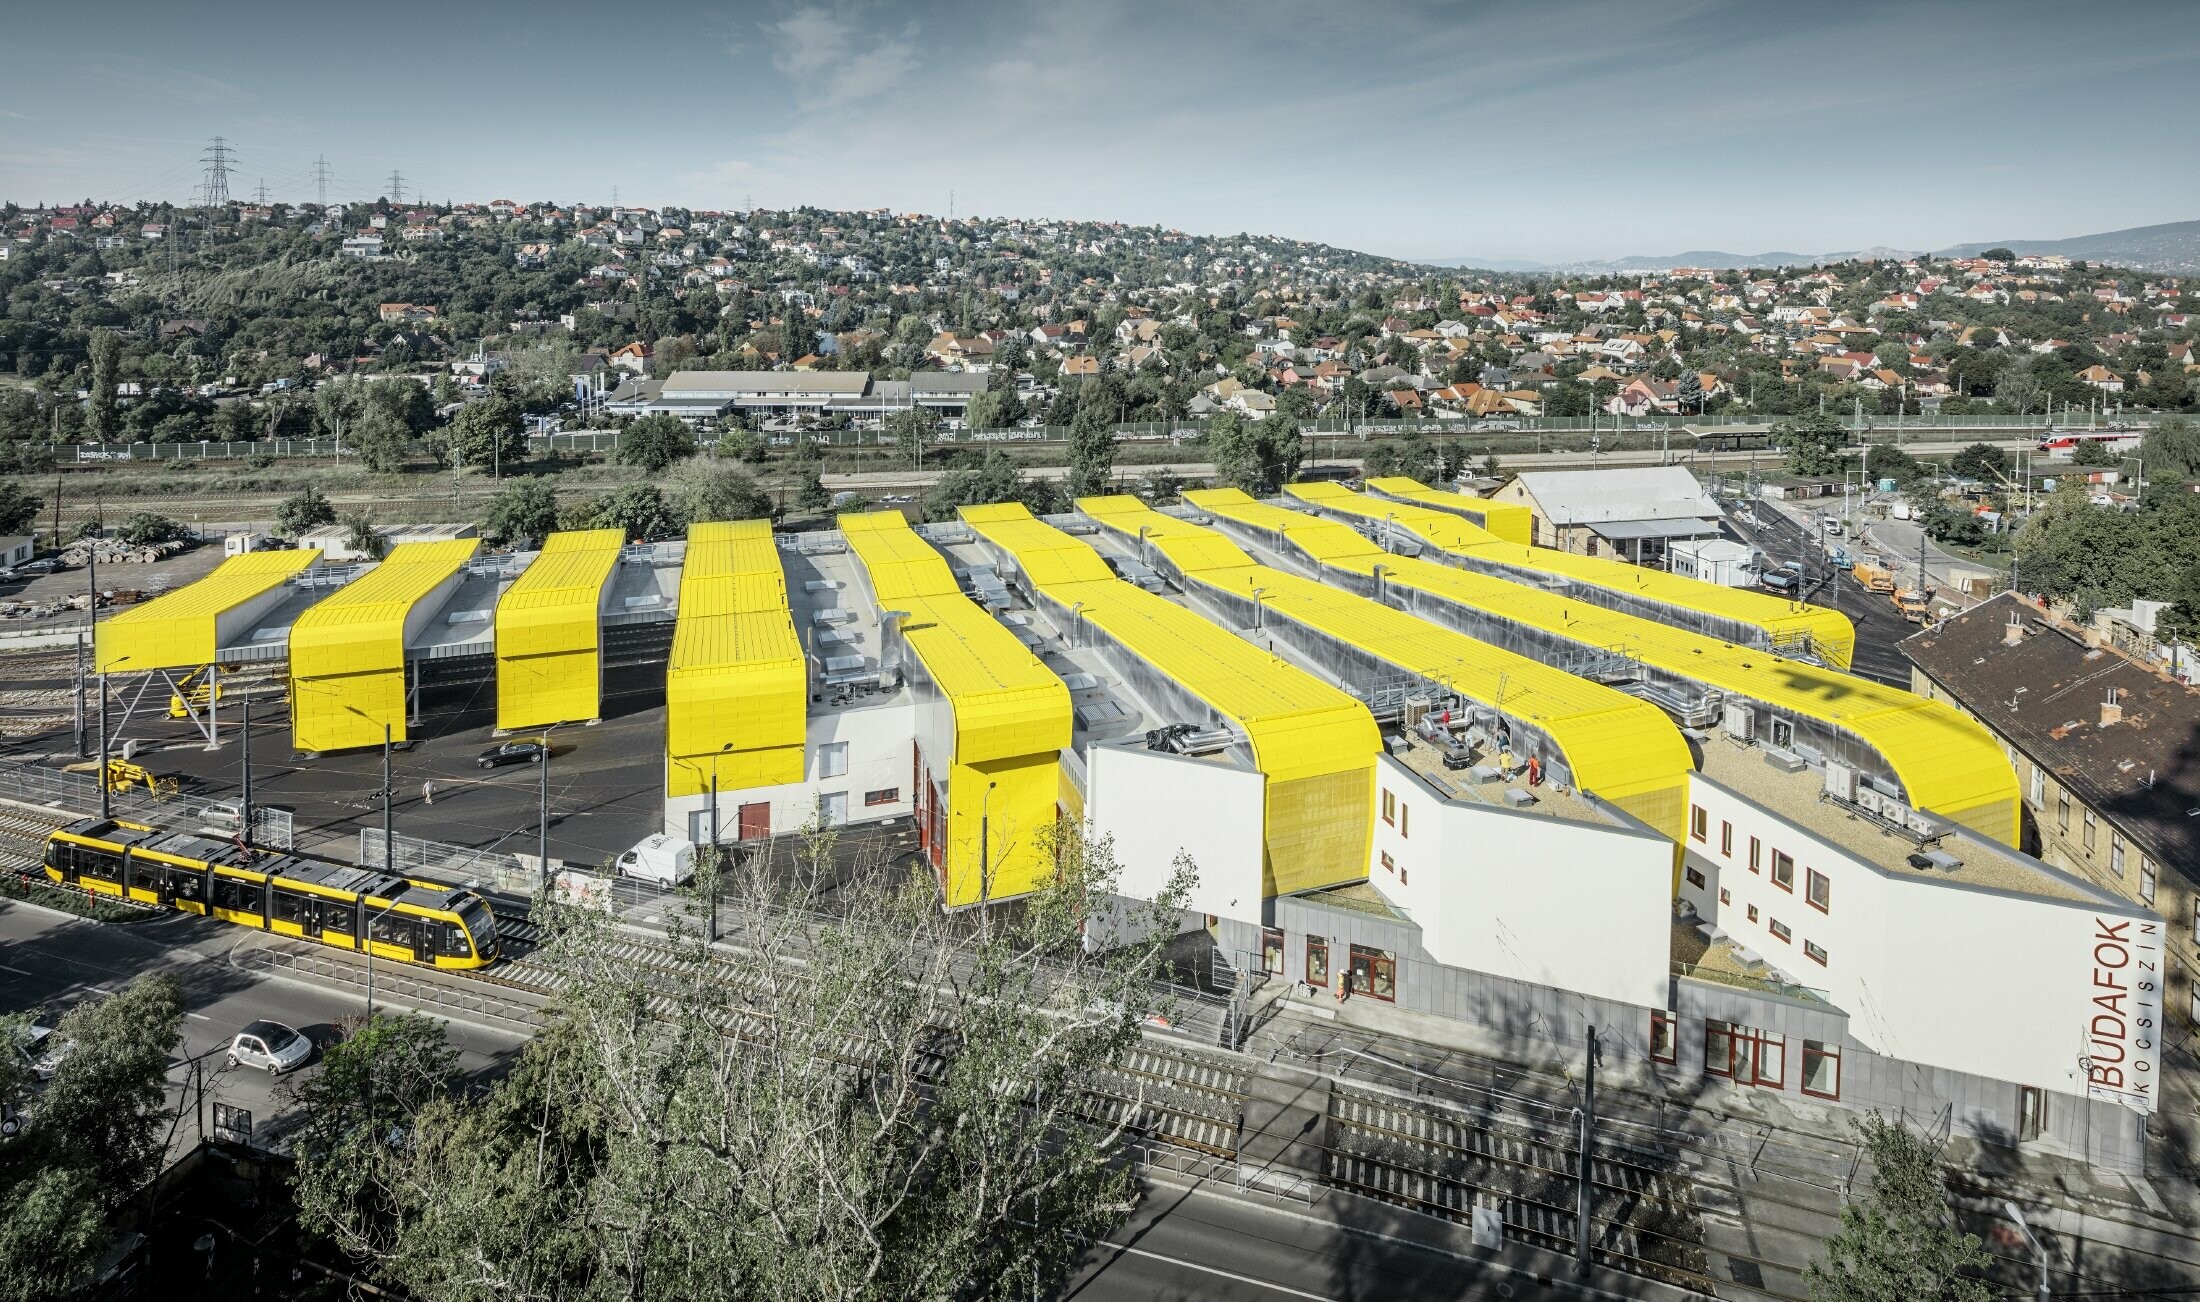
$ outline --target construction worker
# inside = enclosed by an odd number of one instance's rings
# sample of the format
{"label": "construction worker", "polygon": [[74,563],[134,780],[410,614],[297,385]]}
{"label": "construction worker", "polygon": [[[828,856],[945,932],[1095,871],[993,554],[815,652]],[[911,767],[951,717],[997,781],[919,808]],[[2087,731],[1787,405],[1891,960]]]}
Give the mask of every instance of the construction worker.
{"label": "construction worker", "polygon": [[421,790],[424,805],[432,806],[435,792],[435,785],[432,779],[423,781]]}

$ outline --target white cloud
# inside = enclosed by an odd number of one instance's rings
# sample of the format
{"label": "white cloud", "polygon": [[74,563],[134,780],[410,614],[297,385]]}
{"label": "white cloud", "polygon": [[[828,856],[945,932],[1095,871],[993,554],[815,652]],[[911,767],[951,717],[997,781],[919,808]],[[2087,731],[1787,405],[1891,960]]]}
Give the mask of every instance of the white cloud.
{"label": "white cloud", "polygon": [[767,29],[774,45],[772,64],[795,84],[799,102],[811,110],[833,110],[877,98],[895,90],[918,67],[912,22],[896,35],[879,35],[868,48],[857,50],[857,23],[819,5],[796,7]]}
{"label": "white cloud", "polygon": [[777,48],[773,56],[774,65],[791,77],[807,76],[836,62],[846,48],[852,25],[820,7],[807,6],[795,9],[770,28]]}

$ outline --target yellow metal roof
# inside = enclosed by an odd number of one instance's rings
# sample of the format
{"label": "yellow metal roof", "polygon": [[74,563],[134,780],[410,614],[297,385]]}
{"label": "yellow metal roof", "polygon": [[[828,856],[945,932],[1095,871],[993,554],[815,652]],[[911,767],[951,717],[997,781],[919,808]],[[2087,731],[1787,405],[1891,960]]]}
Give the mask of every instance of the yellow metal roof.
{"label": "yellow metal roof", "polygon": [[301,751],[316,752],[380,744],[386,725],[391,740],[407,740],[404,675],[405,627],[415,607],[453,577],[480,547],[477,539],[400,544],[374,569],[305,611],[293,625],[289,641],[294,743]]}
{"label": "yellow metal roof", "polygon": [[1533,511],[1518,503],[1499,502],[1452,492],[1442,492],[1431,488],[1408,476],[1370,477],[1366,482],[1368,487],[1380,493],[1409,502],[1457,514],[1466,514],[1477,524],[1500,540],[1525,546],[1533,543]]}
{"label": "yellow metal roof", "polygon": [[1429,561],[1387,554],[1346,525],[1274,507],[1207,505],[1214,514],[1258,527],[1283,530],[1292,542],[1323,564],[1367,575],[1378,562],[1386,567],[1389,582],[1414,588],[1596,648],[1610,650],[1689,680],[1847,731],[1878,752],[1901,781],[1913,806],[1947,815],[2007,844],[2017,844],[2017,778],[2006,756],[1984,728],[1946,705],[1839,671],[1736,645],[1644,619],[1586,604],[1552,592]]}
{"label": "yellow metal roof", "polygon": [[552,533],[535,559],[499,600],[495,612],[498,727],[509,731],[601,716],[601,598],[625,544],[622,529]]}
{"label": "yellow metal roof", "polygon": [[768,520],[699,523],[690,530],[680,589],[680,604],[667,676],[668,793],[675,796],[704,794],[715,783],[722,791],[794,783],[802,780],[808,697],[807,665],[789,610],[784,574]]}
{"label": "yellow metal roof", "polygon": [[[1079,507],[1104,526],[1133,537],[1144,526],[1150,544],[1178,563],[1188,577],[1247,598],[1257,586],[1264,607],[1517,719],[1528,721],[1551,737],[1572,769],[1575,786],[1617,804],[1675,841],[1682,835],[1690,754],[1676,726],[1655,706],[1600,684],[1593,683],[1362,596],[1257,563],[1223,535],[1153,511],[1135,497],[1081,498]],[[1238,489],[1187,492],[1186,501],[1221,515],[1224,508],[1249,508],[1304,519],[1296,513],[1261,507]]]}
{"label": "yellow metal roof", "polygon": [[1297,891],[1360,878],[1366,873],[1372,815],[1373,761],[1381,743],[1372,719],[1358,701],[1189,611],[1117,578],[1091,547],[1036,519],[1020,504],[962,507],[961,516],[982,537],[1014,558],[1030,584],[1065,607],[1082,605],[1081,617],[1230,720],[1248,736],[1257,766],[1267,779],[1263,885],[1272,893]]}
{"label": "yellow metal roof", "polygon": [[883,607],[909,611],[898,629],[952,703],[957,722],[957,756],[972,764],[1009,756],[1044,753],[1052,757],[1071,742],[1070,699],[1061,679],[1004,627],[963,595],[942,555],[914,531],[898,511],[842,515],[838,521],[850,547],[869,574],[876,597]]}
{"label": "yellow metal roof", "polygon": [[[1454,511],[1484,505],[1480,500],[1432,490],[1403,477],[1370,482],[1371,486],[1409,486],[1420,495],[1394,487],[1384,488],[1399,500],[1369,497],[1331,483],[1292,484],[1285,492],[1310,504],[1375,520],[1390,520],[1435,546],[1463,556],[1555,576],[1663,606],[1701,612],[1762,629],[1775,647],[1807,635],[1814,654],[1838,668],[1848,668],[1854,652],[1854,626],[1847,616],[1832,609],[1605,558],[1584,556],[1509,540],[1459,517]],[[1450,499],[1461,506],[1452,508],[1439,499]]]}
{"label": "yellow metal roof", "polygon": [[839,525],[882,607],[905,612],[898,625],[901,636],[948,704],[953,722],[950,754],[923,757],[945,769],[945,813],[938,846],[948,904],[956,906],[1028,893],[1052,876],[1051,831],[1056,822],[1063,783],[1058,771],[1060,751],[1072,742],[1071,698],[1060,678],[1010,632],[962,594],[946,561],[897,511],[841,515]]}
{"label": "yellow metal roof", "polygon": [[147,602],[116,613],[98,623],[95,633],[95,660],[97,672],[133,672],[202,666],[212,662],[218,648],[218,620],[230,611],[269,592],[316,562],[322,554],[317,548],[246,553],[225,559],[206,577]]}

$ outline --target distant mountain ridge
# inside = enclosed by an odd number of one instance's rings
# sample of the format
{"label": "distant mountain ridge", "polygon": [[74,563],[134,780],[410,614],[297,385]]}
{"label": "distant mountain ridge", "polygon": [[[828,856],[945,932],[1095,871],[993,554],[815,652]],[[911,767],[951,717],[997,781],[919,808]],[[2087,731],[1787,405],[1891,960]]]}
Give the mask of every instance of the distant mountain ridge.
{"label": "distant mountain ridge", "polygon": [[2146,226],[2060,239],[2006,239],[1956,245],[1928,252],[1881,247],[1850,251],[1809,254],[1780,251],[1741,255],[1717,250],[1692,250],[1665,256],[1631,256],[1617,259],[1546,263],[1504,259],[1459,258],[1439,260],[1431,265],[1520,273],[1538,272],[1567,275],[1600,275],[1683,267],[1754,270],[1816,265],[1868,258],[1969,257],[2002,246],[2020,254],[2052,254],[2143,270],[2178,273],[2200,273],[2200,220]]}

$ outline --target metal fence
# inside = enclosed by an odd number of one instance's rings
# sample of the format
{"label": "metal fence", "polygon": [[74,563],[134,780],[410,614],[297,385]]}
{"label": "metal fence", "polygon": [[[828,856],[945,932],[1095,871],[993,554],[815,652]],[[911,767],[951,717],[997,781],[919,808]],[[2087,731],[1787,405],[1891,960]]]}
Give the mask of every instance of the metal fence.
{"label": "metal fence", "polygon": [[361,866],[380,869],[386,862],[393,871],[476,889],[523,897],[532,896],[542,878],[539,861],[533,857],[468,847],[400,834],[392,838],[389,857],[385,859],[382,829],[365,826],[358,831],[357,861]]}

